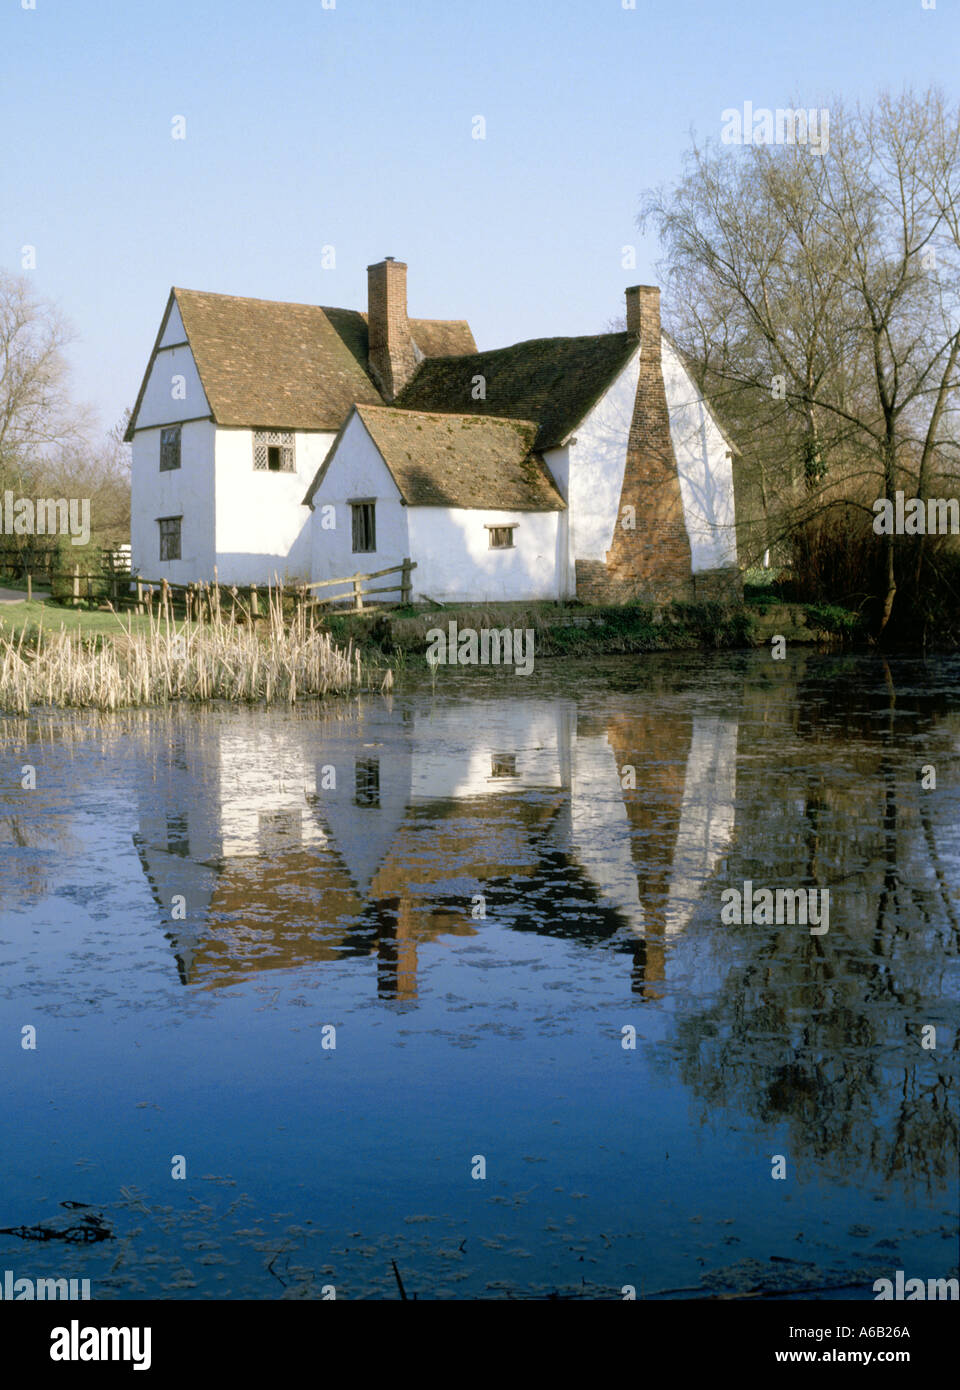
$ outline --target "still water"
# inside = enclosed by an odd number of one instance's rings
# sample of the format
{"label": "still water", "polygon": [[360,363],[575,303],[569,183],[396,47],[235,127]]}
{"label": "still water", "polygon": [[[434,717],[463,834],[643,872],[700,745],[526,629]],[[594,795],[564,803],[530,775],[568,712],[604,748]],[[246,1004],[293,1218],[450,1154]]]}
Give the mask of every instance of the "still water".
{"label": "still water", "polygon": [[[394,693],[279,712],[226,707],[5,720],[0,751],[0,1228],[0,1277],[89,1277],[93,1299],[131,1298],[398,1298],[397,1269],[409,1298],[492,1297],[679,1297],[758,1290],[805,1298],[872,1298],[875,1279],[957,1275],[960,880],[960,662],[803,655],[781,663],[754,652],[541,663],[529,679],[493,669],[443,673]],[[721,922],[721,893],[754,885],[830,889],[829,930]],[[42,1238],[69,1227],[96,1240]]]}

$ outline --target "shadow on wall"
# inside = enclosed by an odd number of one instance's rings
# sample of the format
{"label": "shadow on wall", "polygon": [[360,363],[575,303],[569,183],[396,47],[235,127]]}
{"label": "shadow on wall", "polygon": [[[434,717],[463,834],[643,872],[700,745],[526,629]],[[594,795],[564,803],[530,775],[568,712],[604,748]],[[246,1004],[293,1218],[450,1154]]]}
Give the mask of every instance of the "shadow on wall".
{"label": "shadow on wall", "polygon": [[[737,565],[735,517],[731,460],[727,456],[727,445],[681,365],[671,363],[664,373],[670,419],[670,428],[682,491],[686,529],[690,538],[694,571]],[[711,432],[714,436],[712,448],[715,463],[711,461]]]}

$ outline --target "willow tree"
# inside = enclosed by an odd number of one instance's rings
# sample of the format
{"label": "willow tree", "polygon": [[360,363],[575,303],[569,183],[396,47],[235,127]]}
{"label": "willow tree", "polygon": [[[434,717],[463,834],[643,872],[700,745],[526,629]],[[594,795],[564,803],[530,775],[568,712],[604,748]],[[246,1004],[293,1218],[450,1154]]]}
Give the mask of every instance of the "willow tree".
{"label": "willow tree", "polygon": [[[656,225],[666,252],[666,319],[705,387],[738,432],[762,504],[764,545],[837,504],[869,507],[869,495],[891,502],[906,472],[924,499],[936,468],[955,455],[960,319],[960,113],[935,89],[922,94],[883,95],[869,108],[830,104],[829,142],[768,144],[733,146],[694,142],[679,183],[645,193],[639,221]],[[885,536],[879,628],[887,626],[895,600],[899,536]],[[869,480],[857,502],[852,484]]]}

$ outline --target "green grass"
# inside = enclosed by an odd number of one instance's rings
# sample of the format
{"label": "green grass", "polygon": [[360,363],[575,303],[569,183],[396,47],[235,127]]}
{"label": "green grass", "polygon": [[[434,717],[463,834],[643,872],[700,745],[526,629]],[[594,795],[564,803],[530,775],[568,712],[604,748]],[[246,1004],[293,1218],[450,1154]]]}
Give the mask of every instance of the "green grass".
{"label": "green grass", "polygon": [[[58,632],[62,629],[72,634],[79,632],[91,638],[118,635],[121,631],[121,619],[109,612],[75,609],[48,602],[24,602],[0,603],[0,632],[7,637],[18,637],[24,630],[28,639],[42,627],[48,633]],[[122,617],[123,628],[131,626],[134,633],[146,633],[150,630],[148,617],[124,613]]]}
{"label": "green grass", "polygon": [[809,625],[820,630],[844,636],[854,636],[862,633],[863,629],[862,615],[838,605],[828,604],[807,604],[805,608]]}

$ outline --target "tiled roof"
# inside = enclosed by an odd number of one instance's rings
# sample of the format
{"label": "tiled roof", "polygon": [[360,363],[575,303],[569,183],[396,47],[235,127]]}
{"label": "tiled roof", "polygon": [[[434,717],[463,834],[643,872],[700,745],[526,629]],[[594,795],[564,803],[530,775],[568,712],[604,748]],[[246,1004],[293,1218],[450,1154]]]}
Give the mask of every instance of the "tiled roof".
{"label": "tiled roof", "polygon": [[[355,311],[174,289],[186,333],[215,422],[227,426],[338,430],[355,403],[380,403],[382,399],[367,370],[367,316]],[[476,346],[466,322],[410,320],[411,332],[422,352],[475,352]]]}
{"label": "tiled roof", "polygon": [[[534,340],[491,351],[425,361],[395,403],[407,409],[533,420],[539,424],[535,447],[542,450],[560,444],[580,422],[615,379],[638,346],[637,337],[624,332],[592,336]],[[473,400],[475,377],[484,377],[486,399]]]}
{"label": "tiled roof", "polygon": [[[408,505],[478,508],[515,511],[561,511],[566,505],[545,463],[533,448],[538,426],[532,421],[406,410],[392,407],[357,405],[356,412],[371,437]],[[308,504],[318,489],[340,443],[339,439],[320,469],[305,500]]]}

